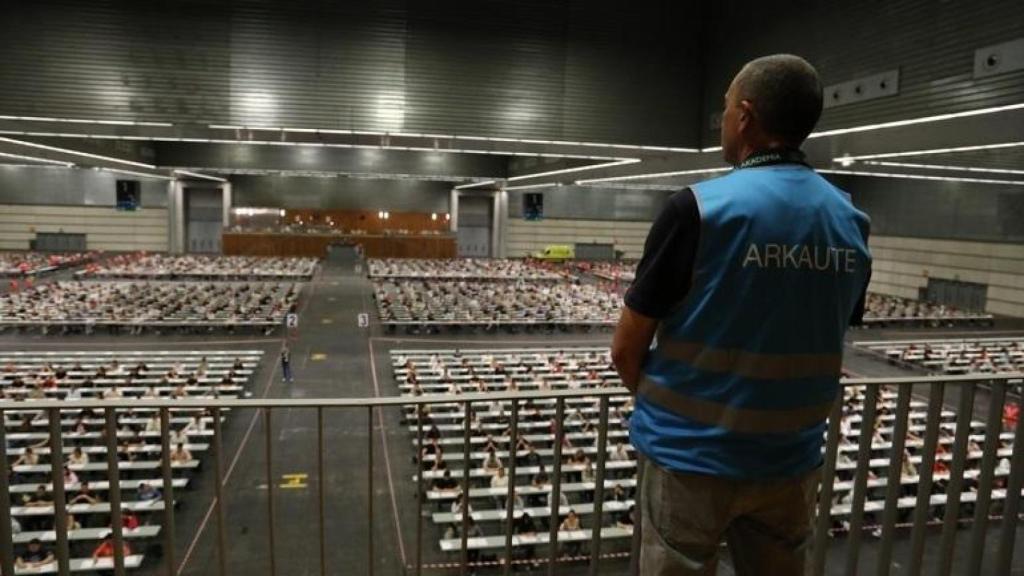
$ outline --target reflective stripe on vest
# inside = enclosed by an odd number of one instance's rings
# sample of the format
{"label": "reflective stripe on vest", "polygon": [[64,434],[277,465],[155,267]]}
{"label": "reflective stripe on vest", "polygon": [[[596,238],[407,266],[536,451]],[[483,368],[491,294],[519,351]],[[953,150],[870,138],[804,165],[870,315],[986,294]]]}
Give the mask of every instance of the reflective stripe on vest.
{"label": "reflective stripe on vest", "polygon": [[641,380],[637,393],[649,401],[686,419],[710,426],[714,426],[740,433],[794,433],[818,424],[826,420],[834,402],[785,410],[764,410],[736,407],[704,399],[682,395],[658,384],[646,377]]}
{"label": "reflective stripe on vest", "polygon": [[720,373],[730,373],[744,378],[772,380],[786,380],[807,378],[836,377],[841,376],[842,354],[772,354],[752,352],[740,349],[714,348],[697,342],[667,341],[659,339],[657,354],[668,359],[684,362],[701,371]]}

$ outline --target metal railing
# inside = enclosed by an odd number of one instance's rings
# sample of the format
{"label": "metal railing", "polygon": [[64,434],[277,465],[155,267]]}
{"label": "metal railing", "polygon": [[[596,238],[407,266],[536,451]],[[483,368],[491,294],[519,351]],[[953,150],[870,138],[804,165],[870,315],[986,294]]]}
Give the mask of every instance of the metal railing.
{"label": "metal railing", "polygon": [[[324,478],[324,414],[330,410],[363,411],[367,414],[368,488],[373,486],[375,409],[414,407],[417,454],[423,454],[425,412],[430,405],[453,404],[468,416],[476,406],[499,401],[510,402],[509,479],[504,506],[504,547],[496,570],[508,575],[514,564],[514,539],[516,449],[522,407],[529,401],[547,400],[555,404],[549,533],[534,544],[548,547],[547,574],[555,574],[559,568],[559,524],[562,481],[562,449],[566,401],[583,398],[596,400],[599,414],[593,504],[595,518],[589,539],[589,574],[596,575],[602,570],[602,528],[607,456],[609,402],[628,393],[623,387],[535,392],[504,392],[359,399],[147,400],[0,402],[0,414],[5,420],[9,411],[41,411],[47,415],[57,564],[58,574],[70,573],[65,485],[63,479],[62,410],[88,410],[103,413],[113,552],[109,567],[118,576],[126,573],[123,543],[117,416],[119,410],[155,409],[159,413],[163,512],[163,564],[166,574],[176,574],[173,470],[169,435],[172,409],[209,409],[213,423],[212,453],[215,482],[216,573],[230,574],[226,556],[227,536],[223,494],[222,410],[255,409],[263,412],[266,434],[264,442],[268,488],[267,505],[268,519],[274,518],[273,438],[270,425],[274,409],[305,409],[316,414],[317,439],[316,456],[318,479]],[[910,534],[911,545],[906,574],[921,574],[924,569],[924,554],[943,401],[950,386],[960,390],[949,480],[945,493],[938,568],[928,570],[928,574],[951,574],[975,395],[978,383],[988,384],[987,419],[965,574],[981,573],[984,545],[989,532],[995,468],[1008,380],[1024,379],[1024,374],[843,380],[843,387],[864,386],[862,431],[872,430],[878,411],[879,392],[889,386],[897,389],[893,439],[885,478],[899,479],[914,385],[927,387],[927,412],[922,459]],[[841,394],[833,409],[826,437],[823,478],[812,556],[812,575],[823,575],[828,555],[832,498],[840,441]],[[1013,442],[996,552],[990,559],[998,574],[1008,574],[1013,557],[1024,469],[1024,442]],[[866,573],[860,556],[873,435],[860,433],[848,533],[843,561],[846,574]],[[7,428],[0,425],[0,568],[3,574],[16,574],[13,550]],[[887,480],[878,547],[872,574],[890,573],[901,483]],[[464,417],[461,482],[466,505],[462,505],[458,571],[465,575],[470,569],[469,507],[471,418]],[[415,560],[406,570],[418,576],[424,572],[424,473],[419,462]],[[325,482],[318,481],[320,573],[326,575]],[[369,574],[374,574],[375,558],[373,492],[370,488],[367,517]],[[268,521],[269,573],[277,574],[274,522]],[[638,557],[639,529],[631,536],[633,561]],[[1020,439],[1023,425],[1019,420],[1013,432]]]}

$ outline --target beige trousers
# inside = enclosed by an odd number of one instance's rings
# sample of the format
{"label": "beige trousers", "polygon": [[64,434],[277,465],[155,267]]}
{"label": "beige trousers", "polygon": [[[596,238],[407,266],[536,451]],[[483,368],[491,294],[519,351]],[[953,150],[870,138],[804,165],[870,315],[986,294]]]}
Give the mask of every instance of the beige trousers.
{"label": "beige trousers", "polygon": [[641,480],[641,548],[639,574],[643,576],[715,576],[721,540],[727,542],[738,576],[766,575],[779,576],[801,576],[807,573],[820,469],[797,478],[771,481],[744,481],[667,471],[644,458]]}

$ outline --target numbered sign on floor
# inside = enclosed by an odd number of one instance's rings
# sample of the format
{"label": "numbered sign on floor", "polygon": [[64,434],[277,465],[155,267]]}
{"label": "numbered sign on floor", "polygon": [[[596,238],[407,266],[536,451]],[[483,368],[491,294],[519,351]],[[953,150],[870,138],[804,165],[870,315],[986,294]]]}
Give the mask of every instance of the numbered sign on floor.
{"label": "numbered sign on floor", "polygon": [[369,326],[369,315],[366,313],[359,313],[357,316],[357,323],[360,328],[365,328]]}
{"label": "numbered sign on floor", "polygon": [[286,326],[289,328],[296,328],[298,325],[298,315],[294,313],[290,313],[286,315]]}

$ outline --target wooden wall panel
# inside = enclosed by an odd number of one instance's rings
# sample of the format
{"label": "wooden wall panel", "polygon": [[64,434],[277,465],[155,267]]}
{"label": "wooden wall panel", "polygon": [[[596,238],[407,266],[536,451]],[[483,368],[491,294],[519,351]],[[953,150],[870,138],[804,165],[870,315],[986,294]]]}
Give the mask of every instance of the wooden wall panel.
{"label": "wooden wall panel", "polygon": [[329,244],[340,243],[349,243],[363,246],[366,257],[383,258],[454,258],[457,254],[455,238],[450,236],[392,236],[370,235],[284,234],[260,233],[229,233],[223,233],[222,244],[224,254],[229,255],[300,256],[325,257]]}

